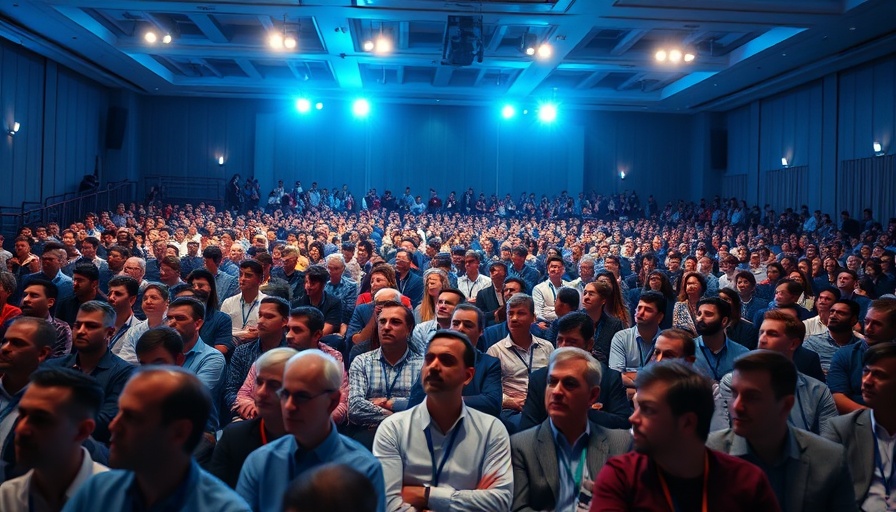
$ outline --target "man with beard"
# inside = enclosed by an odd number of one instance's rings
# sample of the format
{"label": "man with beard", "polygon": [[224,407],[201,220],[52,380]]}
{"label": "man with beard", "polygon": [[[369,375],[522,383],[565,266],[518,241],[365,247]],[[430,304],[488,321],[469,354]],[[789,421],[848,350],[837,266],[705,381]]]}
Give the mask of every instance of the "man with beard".
{"label": "man with beard", "polygon": [[74,323],[80,305],[91,300],[96,300],[105,301],[98,289],[100,271],[92,264],[88,262],[79,264],[74,269],[72,275],[74,295],[58,303],[56,307],[56,317],[64,321],[70,325]]}
{"label": "man with beard", "polygon": [[696,340],[697,346],[697,359],[694,366],[716,382],[720,381],[723,376],[732,371],[734,359],[750,350],[726,337],[725,330],[730,321],[731,313],[731,305],[718,297],[704,298],[698,302],[696,328],[699,335]]}
{"label": "man with beard", "polygon": [[613,510],[624,511],[647,510],[723,510],[727,512],[780,511],[779,506],[767,477],[758,467],[735,457],[707,449],[705,443],[709,432],[714,406],[711,381],[684,362],[672,360],[651,364],[640,370],[636,378],[635,410],[630,419],[633,429],[635,451],[610,459],[596,478],[591,511]]}
{"label": "man with beard", "polygon": [[115,436],[110,448],[110,466],[117,469],[97,475],[86,482],[67,505],[65,510],[73,512],[94,512],[100,502],[107,510],[165,510],[170,512],[209,510],[220,512],[246,512],[252,509],[240,497],[219,480],[206,473],[190,456],[202,436],[212,403],[208,390],[193,374],[180,368],[165,366],[149,366],[141,369],[126,385],[117,404],[120,410],[110,426]]}
{"label": "man with beard", "polygon": [[513,481],[508,433],[497,418],[465,406],[461,390],[474,378],[475,350],[467,336],[455,331],[440,330],[436,332],[428,346],[420,375],[427,396],[424,402],[412,408],[385,418],[377,431],[372,451],[382,464],[389,510],[401,510],[409,507],[436,512],[455,510],[508,510],[512,499]]}
{"label": "man with beard", "polygon": [[842,299],[829,306],[827,328],[824,333],[808,336],[802,346],[818,354],[823,372],[827,374],[834,353],[841,348],[863,340],[853,332],[853,326],[857,323],[860,307],[855,301],[848,299]]}
{"label": "man with beard", "polygon": [[125,384],[130,377],[134,367],[112,353],[108,348],[109,340],[114,331],[116,313],[110,305],[100,301],[89,301],[80,307],[73,329],[74,337],[72,346],[78,352],[63,357],[49,360],[44,363],[44,367],[74,368],[96,379],[103,389],[104,395],[104,402],[96,416],[96,427],[92,437],[98,441],[108,443],[111,436],[109,424],[118,412],[117,401]]}
{"label": "man with beard", "polygon": [[486,317],[486,325],[482,328],[497,324],[500,320],[501,314],[504,310],[504,303],[503,290],[507,273],[507,264],[502,261],[494,261],[489,264],[489,272],[491,281],[491,285],[478,291],[476,297],[475,305],[485,313]]}
{"label": "man with beard", "polygon": [[[61,357],[71,352],[72,342],[72,331],[69,325],[60,319],[53,317],[50,312],[57,300],[57,290],[54,284],[45,280],[33,280],[24,288],[21,308],[23,316],[44,319],[52,325],[56,333],[56,340],[50,358],[56,358]],[[8,321],[4,328],[10,325]]]}
{"label": "man with beard", "polygon": [[422,354],[426,352],[426,347],[432,334],[439,330],[449,329],[451,325],[451,319],[456,307],[460,304],[465,303],[465,296],[461,291],[456,289],[447,288],[440,291],[435,308],[436,318],[417,324],[414,329],[411,340],[411,345],[414,350]]}
{"label": "man with beard", "polygon": [[25,475],[6,482],[0,487],[0,509],[11,512],[40,510],[59,511],[64,505],[91,476],[109,470],[104,466],[93,461],[88,450],[81,445],[95,429],[95,417],[103,402],[103,390],[95,380],[74,370],[61,368],[38,371],[32,375],[31,381],[18,405],[18,418],[15,429],[16,463],[31,469]]}

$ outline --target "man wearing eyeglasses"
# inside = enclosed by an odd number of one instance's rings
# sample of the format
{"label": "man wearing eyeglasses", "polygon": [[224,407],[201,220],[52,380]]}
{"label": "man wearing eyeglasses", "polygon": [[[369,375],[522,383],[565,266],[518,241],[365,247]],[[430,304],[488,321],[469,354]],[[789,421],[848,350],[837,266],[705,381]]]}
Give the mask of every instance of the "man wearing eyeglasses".
{"label": "man wearing eyeglasses", "polygon": [[378,512],[385,512],[385,489],[381,464],[365,447],[338,433],[330,415],[340,402],[343,365],[331,356],[317,349],[307,349],[295,355],[287,362],[279,394],[284,424],[287,435],[260,448],[249,455],[240,474],[236,490],[250,505],[254,512],[282,511],[282,498],[290,482],[317,466],[327,463],[339,463],[347,465],[362,473],[371,481],[378,496]]}

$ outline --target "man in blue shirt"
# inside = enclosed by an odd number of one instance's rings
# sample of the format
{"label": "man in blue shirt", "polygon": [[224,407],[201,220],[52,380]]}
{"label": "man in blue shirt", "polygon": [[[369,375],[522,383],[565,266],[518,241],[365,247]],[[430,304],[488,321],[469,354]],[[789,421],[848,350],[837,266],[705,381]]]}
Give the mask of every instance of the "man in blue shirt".
{"label": "man in blue shirt", "polygon": [[695,340],[697,345],[696,360],[693,366],[717,383],[725,375],[733,370],[733,362],[739,356],[750,350],[726,337],[725,328],[730,324],[731,306],[727,302],[718,297],[704,298],[697,304],[696,330],[700,336]]}
{"label": "man in blue shirt", "polygon": [[520,279],[526,284],[526,288],[522,293],[530,294],[535,285],[542,279],[539,272],[534,268],[526,264],[526,259],[528,255],[528,249],[523,245],[517,245],[512,248],[511,253],[511,264],[507,271],[508,277],[515,277]]}
{"label": "man in blue shirt", "polygon": [[86,482],[64,508],[66,512],[95,511],[99,505],[108,510],[187,511],[243,512],[251,510],[246,502],[219,480],[201,469],[190,455],[202,437],[212,404],[207,387],[192,374],[177,367],[153,366],[140,369],[125,387],[119,399],[119,412],[109,427],[116,438],[110,447],[110,466],[118,469],[97,475]]}
{"label": "man in blue shirt", "polygon": [[23,290],[34,279],[51,281],[58,288],[57,302],[62,302],[74,295],[73,281],[72,278],[64,274],[61,270],[67,261],[67,254],[62,244],[52,242],[48,242],[44,248],[41,258],[41,271],[31,274],[26,275],[23,279],[21,284],[18,290]]}
{"label": "man in blue shirt", "polygon": [[287,435],[265,445],[249,455],[240,474],[236,490],[250,505],[255,512],[281,512],[282,498],[290,482],[309,470],[325,463],[343,463],[361,472],[371,481],[378,496],[378,512],[385,512],[385,488],[381,464],[368,450],[358,443],[338,433],[330,415],[340,402],[343,366],[332,357],[317,349],[309,349],[296,354],[287,362],[279,395]]}

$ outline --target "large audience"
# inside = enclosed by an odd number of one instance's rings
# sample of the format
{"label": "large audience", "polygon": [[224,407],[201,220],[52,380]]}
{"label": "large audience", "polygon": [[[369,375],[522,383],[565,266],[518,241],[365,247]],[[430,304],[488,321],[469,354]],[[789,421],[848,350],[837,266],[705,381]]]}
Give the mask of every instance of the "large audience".
{"label": "large audience", "polygon": [[805,206],[778,211],[730,198],[658,204],[652,195],[643,202],[637,193],[490,194],[369,190],[357,200],[347,185],[323,188],[278,182],[265,199],[257,180],[232,176],[223,203],[167,204],[161,196],[72,219],[23,227],[0,254],[0,510],[239,510],[268,511],[745,510],[894,510],[896,415],[896,217],[881,224],[867,208],[856,219],[844,210],[837,220]]}

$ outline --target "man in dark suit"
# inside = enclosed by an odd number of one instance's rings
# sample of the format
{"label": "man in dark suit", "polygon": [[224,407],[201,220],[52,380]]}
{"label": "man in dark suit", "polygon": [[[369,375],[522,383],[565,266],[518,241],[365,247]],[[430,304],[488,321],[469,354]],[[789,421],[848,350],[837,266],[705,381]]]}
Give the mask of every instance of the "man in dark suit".
{"label": "man in dark suit", "polygon": [[285,365],[288,359],[297,353],[295,349],[280,346],[263,353],[255,362],[257,373],[254,401],[258,414],[255,418],[230,424],[224,430],[214,449],[214,453],[207,469],[232,488],[236,487],[243,464],[250,453],[256,449],[284,435],[285,433],[280,400],[277,391],[281,387]]}
{"label": "man in dark suit", "polygon": [[493,325],[501,321],[501,313],[503,312],[504,300],[503,294],[504,284],[507,274],[507,266],[505,261],[494,261],[489,264],[489,272],[492,283],[492,285],[477,292],[475,305],[485,313],[486,323],[485,327]]}
{"label": "man in dark suit", "polygon": [[[896,432],[896,342],[881,342],[870,346],[864,353],[861,393],[867,409],[863,408],[832,419],[822,427],[822,436],[843,445],[851,474],[856,505],[863,510],[888,510],[892,508],[894,498],[891,494],[892,469],[884,473],[891,465],[884,465],[879,451],[891,445],[891,432]],[[889,496],[889,502],[885,502],[884,496]]]}
{"label": "man in dark suit", "polygon": [[[573,510],[590,502],[593,480],[610,457],[628,452],[632,444],[631,434],[624,430],[611,430],[589,421],[589,413],[601,393],[601,364],[587,351],[572,346],[559,348],[552,353],[547,371],[549,384],[542,400],[550,418],[538,425],[511,436],[511,451],[514,476],[514,489],[513,510]],[[590,324],[586,317],[584,325]]]}
{"label": "man in dark suit", "polygon": [[[619,372],[612,370],[603,363],[599,363],[601,368],[600,395],[600,402],[591,406],[588,414],[590,422],[612,429],[630,429],[628,418],[632,412]],[[591,353],[593,348],[594,327],[589,316],[581,312],[575,312],[566,315],[558,320],[557,348],[576,347]],[[529,377],[527,397],[523,407],[520,425],[521,430],[541,424],[549,416],[545,401],[545,394],[548,378],[548,369],[544,368],[532,372]]]}
{"label": "man in dark suit", "polygon": [[[473,379],[463,387],[462,394],[465,405],[496,417],[500,419],[502,401],[501,367],[499,359],[475,349],[475,373]],[[467,336],[475,348],[482,334],[484,321],[484,313],[471,304],[460,304],[455,308],[450,321],[450,329],[461,332]],[[409,408],[422,402],[427,397],[419,377],[412,388],[408,404]]]}
{"label": "man in dark suit", "polygon": [[396,273],[397,287],[401,293],[410,299],[414,308],[418,306],[422,301],[424,288],[422,277],[411,270],[411,264],[414,258],[413,254],[403,248],[396,252],[395,259],[395,269]]}
{"label": "man in dark suit", "polygon": [[798,375],[794,364],[783,354],[769,350],[758,350],[743,355],[734,362],[731,385],[735,397],[728,403],[733,428],[711,433],[707,441],[708,447],[743,459],[755,464],[765,472],[783,509],[792,512],[839,511],[855,511],[856,507],[851,479],[843,447],[788,424],[796,399],[794,391],[797,387]]}

